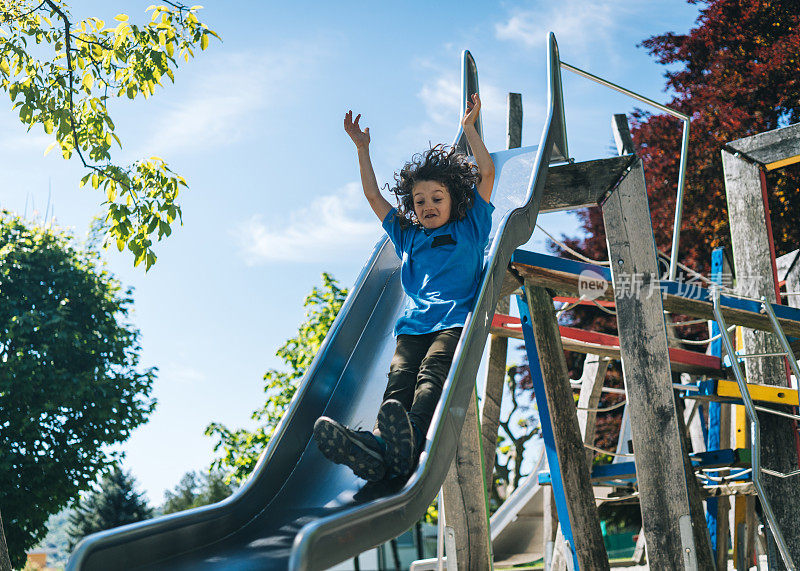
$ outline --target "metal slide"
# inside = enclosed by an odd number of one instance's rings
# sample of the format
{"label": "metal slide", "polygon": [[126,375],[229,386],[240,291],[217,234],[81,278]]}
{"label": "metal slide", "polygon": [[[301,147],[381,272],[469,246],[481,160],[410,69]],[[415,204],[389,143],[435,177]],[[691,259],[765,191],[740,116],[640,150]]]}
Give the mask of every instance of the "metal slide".
{"label": "metal slide", "polygon": [[[405,304],[399,277],[399,261],[390,242],[385,237],[376,246],[249,481],[234,495],[221,503],[95,534],[81,541],[67,564],[68,570],[149,569],[324,569],[380,544],[406,531],[419,519],[438,492],[452,460],[501,287],[513,250],[528,241],[536,221],[550,161],[562,161],[567,157],[559,61],[555,37],[550,34],[548,54],[548,112],[539,146],[494,153],[497,174],[493,199],[496,209],[491,242],[480,287],[461,339],[417,469],[408,482],[391,486],[385,483],[366,484],[343,466],[332,464],[321,455],[312,439],[313,422],[324,414],[349,425],[371,428],[376,418],[394,348],[393,327]],[[464,91],[477,91],[477,74],[472,56],[464,52]],[[455,143],[463,146],[463,133],[459,133]],[[463,93],[463,110],[468,93]]]}
{"label": "metal slide", "polygon": [[539,484],[538,473],[548,468],[544,446],[542,448],[540,456],[524,482],[513,492],[491,517],[491,538],[495,565],[511,566],[521,564],[530,564],[544,557],[543,549],[544,545],[544,520],[543,505],[544,493],[549,493],[549,486],[544,487]]}

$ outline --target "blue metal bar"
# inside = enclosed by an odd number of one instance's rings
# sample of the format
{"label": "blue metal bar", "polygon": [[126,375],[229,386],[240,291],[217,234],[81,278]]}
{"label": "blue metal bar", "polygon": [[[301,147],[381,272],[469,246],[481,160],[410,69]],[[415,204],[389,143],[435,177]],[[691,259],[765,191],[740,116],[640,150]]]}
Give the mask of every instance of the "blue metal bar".
{"label": "blue metal bar", "polygon": [[[710,402],[708,406],[709,410],[709,421],[706,445],[706,450],[718,450],[721,444],[720,440],[721,428],[721,402]],[[710,536],[712,549],[716,561],[718,540],[717,535],[718,498],[714,497],[706,499],[706,521]],[[711,270],[710,280],[722,286],[724,263],[723,265],[724,248],[718,248],[712,251]],[[721,357],[722,351],[722,341],[720,337],[710,343],[708,354]],[[712,320],[710,337],[715,337],[719,332],[719,324]],[[716,381],[711,381],[712,389],[715,395]]]}
{"label": "blue metal bar", "polygon": [[544,444],[551,476],[555,503],[563,536],[571,552],[575,571],[579,570],[576,550],[567,505],[567,501],[561,476],[560,464],[555,445],[554,433],[546,397],[542,373],[528,306],[524,296],[518,296],[517,300],[531,378],[535,396]]}

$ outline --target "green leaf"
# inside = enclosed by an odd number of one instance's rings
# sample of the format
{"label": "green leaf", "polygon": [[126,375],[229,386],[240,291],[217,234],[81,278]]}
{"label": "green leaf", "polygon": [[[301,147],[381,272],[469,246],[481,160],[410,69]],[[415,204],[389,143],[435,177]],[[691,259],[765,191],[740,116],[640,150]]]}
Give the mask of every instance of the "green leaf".
{"label": "green leaf", "polygon": [[129,20],[129,16],[125,14],[118,14],[114,19],[120,22],[126,22]]}
{"label": "green leaf", "polygon": [[201,49],[205,50],[208,46],[209,41],[208,36],[209,35],[204,33],[201,37],[201,43],[200,41]]}
{"label": "green leaf", "polygon": [[87,91],[91,90],[94,83],[94,77],[91,72],[87,72],[83,75],[82,84]]}

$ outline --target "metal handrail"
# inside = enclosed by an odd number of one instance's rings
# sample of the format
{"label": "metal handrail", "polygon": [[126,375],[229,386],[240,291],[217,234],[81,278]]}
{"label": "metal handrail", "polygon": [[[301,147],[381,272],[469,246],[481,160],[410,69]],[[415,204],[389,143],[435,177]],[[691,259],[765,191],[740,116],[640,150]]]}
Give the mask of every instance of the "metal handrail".
{"label": "metal handrail", "polygon": [[751,426],[751,454],[752,478],[765,515],[782,558],[787,568],[792,570],[796,569],[781,531],[761,481],[760,432],[760,425],[754,403],[751,397],[732,342],[727,331],[727,326],[721,310],[720,295],[719,289],[715,288],[713,292],[713,311],[721,332],[723,343],[727,352],[731,357],[731,364]]}
{"label": "metal handrail", "polygon": [[685,183],[685,175],[688,158],[688,147],[690,127],[690,117],[655,101],[590,73],[575,67],[562,61],[561,67],[588,79],[633,98],[641,102],[652,106],[682,121],[683,125],[683,132],[681,146],[678,183],[670,258],[669,279],[675,280],[678,268],[677,261],[678,255],[683,202]]}

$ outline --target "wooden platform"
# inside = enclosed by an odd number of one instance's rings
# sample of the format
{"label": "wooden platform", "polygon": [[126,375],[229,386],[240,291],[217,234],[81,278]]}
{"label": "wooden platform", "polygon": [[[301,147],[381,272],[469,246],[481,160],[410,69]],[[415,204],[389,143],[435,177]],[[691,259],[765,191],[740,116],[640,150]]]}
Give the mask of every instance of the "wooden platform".
{"label": "wooden platform", "polygon": [[[611,273],[607,267],[517,249],[512,257],[511,269],[524,278],[528,278],[560,295],[571,297],[579,297],[579,277],[582,272],[590,271],[606,280],[608,286],[604,294],[596,299],[604,301],[614,301],[615,292],[612,286]],[[663,280],[651,286],[636,284],[626,284],[633,295],[638,285],[638,295],[662,295],[664,309],[672,313],[713,320],[713,304],[710,290],[704,287],[701,282],[680,282]],[[722,295],[721,300],[723,314],[730,326],[734,324],[765,331],[772,331],[769,318],[760,312],[760,303]],[[773,309],[787,336],[800,337],[800,309],[784,305],[772,304]]]}

